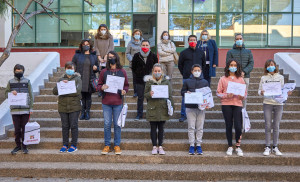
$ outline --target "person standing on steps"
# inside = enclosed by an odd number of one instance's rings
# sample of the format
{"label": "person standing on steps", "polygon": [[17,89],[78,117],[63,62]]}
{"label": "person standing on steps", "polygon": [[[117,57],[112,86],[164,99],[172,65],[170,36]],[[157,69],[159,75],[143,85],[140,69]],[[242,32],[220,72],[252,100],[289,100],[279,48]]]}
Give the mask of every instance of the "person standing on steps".
{"label": "person standing on steps", "polygon": [[144,93],[145,87],[144,76],[149,75],[151,72],[154,64],[159,62],[156,54],[153,53],[150,49],[150,42],[147,40],[143,40],[141,44],[141,48],[139,52],[135,54],[132,60],[132,70],[136,76],[136,85],[138,97],[137,104],[137,115],[135,119],[135,120],[139,120],[143,118],[143,111]]}
{"label": "person standing on steps", "polygon": [[[165,152],[162,146],[163,145],[164,129],[164,125],[167,120],[169,120],[168,108],[167,103],[167,99],[165,98],[152,98],[154,94],[154,92],[150,89],[154,85],[168,85],[168,90],[169,98],[168,98],[171,102],[172,107],[174,108],[174,105],[172,97],[172,89],[171,84],[169,80],[169,77],[164,74],[162,65],[158,63],[155,63],[152,70],[152,75],[145,76],[145,80],[146,84],[144,93],[145,97],[147,100],[147,110],[146,117],[147,119],[150,123],[151,129],[150,134],[153,147],[152,151],[152,155],[160,154],[161,155],[165,155]],[[157,149],[157,139],[158,141],[158,145],[159,147]],[[158,134],[157,132],[158,129]]]}
{"label": "person standing on steps", "polygon": [[[250,74],[253,69],[254,63],[253,56],[251,50],[245,48],[244,41],[242,34],[236,34],[235,37],[235,44],[233,45],[233,49],[232,49],[227,52],[226,59],[226,64],[229,60],[233,59],[237,61],[238,61],[242,68],[242,78],[243,76],[245,83],[246,81],[246,86],[247,90],[248,90],[250,82]],[[243,102],[243,106],[246,110],[247,100],[246,98]]]}
{"label": "person standing on steps", "polygon": [[5,93],[6,98],[8,98],[8,94],[11,93],[16,96],[19,93],[27,93],[27,105],[23,106],[10,106],[10,114],[11,112],[14,127],[14,131],[16,147],[11,151],[12,156],[22,149],[23,153],[26,154],[28,153],[28,149],[26,145],[23,144],[24,140],[25,125],[29,122],[30,114],[32,114],[33,102],[33,93],[31,84],[29,79],[25,78],[24,75],[25,69],[23,65],[17,64],[14,67],[14,78],[10,80],[9,81],[6,88]]}
{"label": "person standing on steps", "polygon": [[[284,77],[279,73],[278,66],[277,66],[275,61],[271,59],[266,61],[264,68],[264,76],[262,76],[259,85],[258,93],[260,96],[264,96],[263,105],[264,116],[265,122],[265,141],[266,145],[265,150],[263,153],[264,156],[269,156],[271,152],[270,142],[271,140],[271,127],[273,127],[273,144],[272,151],[275,155],[279,156],[283,155],[282,154],[278,148],[279,132],[280,121],[281,121],[283,110],[283,103],[280,103],[276,101],[274,96],[266,96],[264,95],[265,91],[263,89],[263,84],[272,83],[280,83],[282,88],[284,85]],[[292,94],[291,90],[288,94],[288,96]],[[274,116],[273,120],[273,124],[272,121],[272,116]]]}
{"label": "person standing on steps", "polygon": [[232,128],[234,123],[235,132],[236,146],[235,150],[238,156],[243,156],[243,152],[241,148],[240,148],[242,136],[242,106],[243,106],[242,102],[247,96],[247,90],[245,90],[245,96],[235,95],[231,93],[227,93],[228,83],[233,82],[241,84],[246,84],[242,76],[242,71],[239,62],[231,58],[226,64],[225,70],[225,76],[222,76],[219,81],[217,91],[217,96],[221,99],[222,111],[224,118],[226,126],[226,135],[228,143],[228,149],[226,154],[231,156],[233,152],[232,137]]}
{"label": "person standing on steps", "polygon": [[76,50],[76,52],[72,60],[75,66],[75,72],[79,73],[81,75],[82,83],[82,88],[81,93],[82,97],[81,102],[82,106],[80,120],[89,120],[90,118],[90,112],[92,101],[91,96],[93,92],[95,92],[91,84],[91,80],[92,80],[96,78],[96,74],[99,70],[99,67],[97,59],[96,53],[92,51],[93,49],[93,45],[92,45],[90,40],[89,39],[86,39],[82,40],[79,46],[79,50]]}
{"label": "person standing on steps", "polygon": [[[194,64],[198,64],[201,66],[201,70],[205,70],[206,62],[205,57],[205,53],[200,49],[196,48],[197,40],[197,39],[196,35],[191,35],[188,37],[189,47],[181,52],[179,57],[178,68],[180,72],[183,77],[183,83],[190,77],[191,73],[191,69]],[[187,119],[186,114],[186,110],[184,102],[184,97],[182,97],[181,112],[181,118],[180,116],[179,122],[182,122],[186,120]]]}
{"label": "person standing on steps", "polygon": [[169,31],[163,31],[161,35],[161,42],[157,45],[157,49],[159,56],[159,60],[160,64],[163,64],[166,70],[166,75],[167,75],[172,79],[173,72],[175,59],[173,54],[177,54],[175,44],[170,40],[170,36],[168,32]]}
{"label": "person standing on steps", "polygon": [[197,45],[196,47],[203,50],[205,54],[206,62],[205,70],[203,70],[204,78],[204,79],[208,81],[210,87],[211,80],[211,77],[215,77],[216,75],[216,68],[218,65],[218,49],[215,40],[211,39],[211,38],[208,31],[207,30],[203,30],[200,35],[200,40],[198,40]]}
{"label": "person standing on steps", "polygon": [[[132,61],[134,54],[138,53],[140,51],[141,45],[142,40],[144,40],[142,37],[142,31],[138,29],[134,29],[132,35],[132,40],[128,43],[125,54],[126,54],[126,58],[127,58],[129,62],[129,66],[131,69],[132,70]],[[133,97],[137,97],[136,80],[136,76],[133,71],[132,71],[133,79],[133,83],[134,93]]]}
{"label": "person standing on steps", "polygon": [[[69,152],[69,153],[78,151],[77,150],[78,132],[78,119],[80,112],[81,108],[81,104],[80,102],[81,96],[82,82],[80,74],[75,72],[75,67],[74,63],[70,62],[65,63],[65,73],[62,78],[60,78],[58,82],[63,81],[64,83],[68,83],[70,81],[75,81],[76,91],[76,93],[69,94],[63,95],[58,96],[58,111],[60,115],[62,124],[63,147],[60,150],[60,152]],[[71,128],[71,135],[72,137],[71,146],[69,149],[69,131]],[[53,93],[54,95],[58,95],[58,93],[57,84],[53,89]]]}
{"label": "person standing on steps", "polygon": [[[120,155],[122,152],[120,147],[121,139],[121,127],[117,125],[118,119],[123,107],[123,103],[122,103],[124,95],[128,92],[129,85],[126,71],[125,71],[120,63],[120,59],[117,53],[111,50],[108,54],[108,61],[105,69],[102,70],[99,76],[98,86],[98,90],[102,92],[103,97],[102,98],[102,105],[104,121],[104,138],[105,146],[101,153],[101,154],[105,155],[110,152],[111,138],[111,129],[112,121],[113,119],[114,131],[114,151],[116,155]],[[106,84],[107,76],[109,75],[121,77],[124,77],[125,79],[124,85],[122,90],[118,90],[117,94],[104,91],[110,87]]]}
{"label": "person standing on steps", "polygon": [[[189,150],[189,154],[194,156],[195,152],[195,142],[196,144],[196,150],[198,155],[202,155],[203,154],[201,144],[202,143],[203,129],[205,117],[205,110],[201,110],[198,108],[198,104],[186,104],[186,110],[188,125],[188,134],[190,147]],[[187,79],[184,83],[181,92],[181,94],[184,98],[184,94],[194,92],[198,89],[209,86],[208,81],[203,78],[203,74],[202,73],[200,64],[196,64],[192,66],[191,71],[192,74],[189,79]],[[196,132],[196,141],[195,138],[195,130]]]}

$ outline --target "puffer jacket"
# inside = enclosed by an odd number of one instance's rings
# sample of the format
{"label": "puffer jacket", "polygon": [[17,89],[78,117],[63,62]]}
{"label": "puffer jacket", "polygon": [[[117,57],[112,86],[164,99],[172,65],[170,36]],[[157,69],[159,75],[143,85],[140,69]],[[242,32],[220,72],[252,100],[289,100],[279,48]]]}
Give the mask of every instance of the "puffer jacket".
{"label": "puffer jacket", "polygon": [[125,54],[126,54],[126,58],[128,59],[130,68],[131,68],[133,56],[140,51],[141,45],[141,41],[145,39],[141,38],[142,39],[138,42],[137,42],[133,39],[128,43]]}
{"label": "puffer jacket", "polygon": [[[66,113],[70,113],[78,111],[82,110],[81,109],[81,101],[80,103],[81,98],[81,94],[82,84],[81,77],[79,73],[76,73],[69,78],[66,74],[61,78],[60,77],[59,82],[65,80],[71,81],[75,81],[76,89],[77,92],[75,93],[64,95],[62,95],[58,96],[58,112]],[[53,93],[54,95],[58,95],[58,90],[56,85],[53,89]]]}
{"label": "puffer jacket", "polygon": [[144,94],[144,95],[147,100],[147,104],[146,119],[149,121],[156,121],[156,122],[169,120],[168,109],[167,103],[167,99],[163,98],[152,98],[150,94],[151,90],[151,85],[168,85],[169,93],[169,98],[168,98],[171,102],[174,109],[175,111],[172,95],[172,90],[170,81],[168,76],[164,76],[163,79],[162,79],[158,81],[154,79],[152,75],[148,75],[143,78],[146,83]]}
{"label": "puffer jacket", "polygon": [[157,49],[159,56],[159,62],[163,63],[164,62],[171,62],[173,61],[174,63],[174,53],[176,53],[176,47],[174,43],[170,41],[167,42],[169,43],[164,43],[161,39],[161,42],[157,45]]}

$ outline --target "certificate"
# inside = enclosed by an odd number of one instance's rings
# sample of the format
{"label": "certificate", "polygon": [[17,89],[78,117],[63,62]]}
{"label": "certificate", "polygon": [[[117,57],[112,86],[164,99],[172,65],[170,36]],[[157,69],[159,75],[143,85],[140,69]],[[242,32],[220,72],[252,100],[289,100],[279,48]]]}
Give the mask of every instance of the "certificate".
{"label": "certificate", "polygon": [[14,106],[16,105],[21,106],[26,106],[27,104],[27,95],[29,94],[25,93],[17,93],[17,95],[13,95],[12,93],[8,93],[8,101],[9,105]]}
{"label": "certificate", "polygon": [[185,96],[184,102],[185,100],[185,104],[203,104],[203,93],[201,92],[193,92],[189,93],[185,93],[184,98]]}
{"label": "certificate", "polygon": [[262,88],[264,92],[264,96],[274,96],[281,95],[282,93],[282,91],[281,82],[269,82],[271,83],[266,83],[262,85]]}
{"label": "certificate", "polygon": [[155,92],[154,93],[152,97],[153,98],[169,98],[169,94],[168,85],[151,85],[151,91]]}
{"label": "certificate", "polygon": [[235,95],[245,96],[246,86],[246,84],[242,84],[234,82],[230,82],[232,81],[228,82],[228,85],[226,93],[231,93]]}
{"label": "certificate", "polygon": [[58,95],[65,95],[75,93],[77,92],[76,89],[75,81],[69,81],[66,83],[62,81],[61,81],[57,83]]}
{"label": "certificate", "polygon": [[125,77],[114,76],[112,75],[107,75],[106,82],[105,84],[109,87],[103,91],[111,93],[113,93],[117,94],[118,92],[118,90],[123,90],[125,79]]}

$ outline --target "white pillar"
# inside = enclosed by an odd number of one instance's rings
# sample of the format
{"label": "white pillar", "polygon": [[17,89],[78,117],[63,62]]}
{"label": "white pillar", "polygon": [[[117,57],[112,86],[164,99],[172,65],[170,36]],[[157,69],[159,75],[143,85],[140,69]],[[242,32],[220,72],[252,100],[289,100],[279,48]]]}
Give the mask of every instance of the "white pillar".
{"label": "white pillar", "polygon": [[169,24],[168,17],[168,0],[158,0],[158,4],[157,21],[157,43],[161,42],[160,41],[160,37],[162,32],[164,31],[168,31],[168,22]]}
{"label": "white pillar", "polygon": [[12,17],[11,8],[9,8],[8,12],[2,17],[0,17],[0,48],[5,48],[8,41],[10,37],[12,30]]}

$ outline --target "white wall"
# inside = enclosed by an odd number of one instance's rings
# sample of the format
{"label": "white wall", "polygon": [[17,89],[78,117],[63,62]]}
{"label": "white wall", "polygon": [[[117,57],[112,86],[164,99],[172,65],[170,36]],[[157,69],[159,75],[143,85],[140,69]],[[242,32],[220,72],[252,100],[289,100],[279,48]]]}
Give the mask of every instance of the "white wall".
{"label": "white wall", "polygon": [[0,17],[0,48],[2,48],[6,47],[6,45],[8,41],[12,31],[12,18],[11,7],[4,17]]}
{"label": "white wall", "polygon": [[[165,22],[169,22],[168,19],[168,0],[158,0],[158,5],[157,22],[157,43],[160,43],[160,37],[162,32],[164,31],[168,31],[168,23]],[[164,11],[160,8],[164,7],[165,8]]]}

